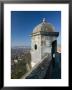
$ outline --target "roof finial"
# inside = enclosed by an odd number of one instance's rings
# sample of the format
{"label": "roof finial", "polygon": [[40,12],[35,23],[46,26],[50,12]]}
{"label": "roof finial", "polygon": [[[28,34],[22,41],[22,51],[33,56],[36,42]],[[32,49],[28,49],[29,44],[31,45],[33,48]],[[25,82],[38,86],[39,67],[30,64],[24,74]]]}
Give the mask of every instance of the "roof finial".
{"label": "roof finial", "polygon": [[47,19],[43,18],[43,22],[47,21],[45,20]]}

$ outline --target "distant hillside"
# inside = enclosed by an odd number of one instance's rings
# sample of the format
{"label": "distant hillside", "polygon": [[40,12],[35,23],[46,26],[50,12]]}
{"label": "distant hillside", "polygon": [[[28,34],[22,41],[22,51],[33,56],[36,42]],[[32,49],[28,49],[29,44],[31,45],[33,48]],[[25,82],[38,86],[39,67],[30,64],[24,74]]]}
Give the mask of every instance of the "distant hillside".
{"label": "distant hillside", "polygon": [[[11,50],[11,78],[14,79],[18,79],[23,75],[27,73],[30,68],[31,70],[31,60],[30,47],[23,47],[17,46],[19,47],[12,47]],[[16,63],[14,62],[17,61]]]}
{"label": "distant hillside", "polygon": [[30,46],[13,46],[10,48],[14,49],[25,48],[29,48],[30,50]]}

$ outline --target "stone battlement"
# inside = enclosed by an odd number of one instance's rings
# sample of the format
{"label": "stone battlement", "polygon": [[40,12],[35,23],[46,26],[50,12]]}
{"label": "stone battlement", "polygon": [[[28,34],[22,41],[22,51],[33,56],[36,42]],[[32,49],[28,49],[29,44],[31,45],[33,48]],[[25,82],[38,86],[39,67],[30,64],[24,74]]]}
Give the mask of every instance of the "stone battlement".
{"label": "stone battlement", "polygon": [[47,57],[45,57],[43,61],[35,65],[33,69],[21,78],[22,79],[53,79],[51,78],[56,79],[60,79],[61,77],[61,65],[60,67],[61,60],[60,62],[61,57],[60,59],[61,54],[57,53],[56,56],[55,60],[56,61],[52,60],[51,56]]}
{"label": "stone battlement", "polygon": [[44,78],[45,75],[48,67],[51,60],[51,56],[47,56],[44,58],[45,59],[41,61],[43,62],[40,62],[34,66],[34,68],[29,72],[25,75],[23,75],[25,76],[21,78],[32,79],[30,78],[35,79],[40,79]]}

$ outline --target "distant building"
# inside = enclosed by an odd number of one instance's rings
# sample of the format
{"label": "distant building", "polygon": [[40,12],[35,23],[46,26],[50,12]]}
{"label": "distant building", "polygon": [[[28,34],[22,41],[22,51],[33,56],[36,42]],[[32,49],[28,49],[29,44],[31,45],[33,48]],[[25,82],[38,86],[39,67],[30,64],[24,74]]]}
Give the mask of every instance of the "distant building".
{"label": "distant building", "polygon": [[55,53],[57,50],[57,38],[59,34],[59,32],[55,32],[55,30],[54,26],[46,21],[44,17],[43,20],[43,21],[34,28],[31,37],[32,35],[31,44],[31,58],[32,62],[38,63],[38,62],[42,61],[45,56],[51,55],[53,59],[54,56],[55,58]]}
{"label": "distant building", "polygon": [[22,60],[21,57],[18,57],[18,60],[21,61]]}
{"label": "distant building", "polygon": [[18,59],[17,61],[15,58],[14,63],[18,63]]}

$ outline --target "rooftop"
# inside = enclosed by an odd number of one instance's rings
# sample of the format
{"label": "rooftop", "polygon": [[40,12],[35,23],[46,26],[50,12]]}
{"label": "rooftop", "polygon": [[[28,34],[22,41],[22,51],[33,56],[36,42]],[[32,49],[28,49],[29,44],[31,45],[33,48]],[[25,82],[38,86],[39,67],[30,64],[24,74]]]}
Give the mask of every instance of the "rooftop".
{"label": "rooftop", "polygon": [[42,22],[36,26],[33,30],[33,33],[37,33],[41,31],[48,32],[54,32],[55,30],[54,26],[50,23],[47,22],[45,18],[43,18]]}

